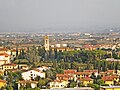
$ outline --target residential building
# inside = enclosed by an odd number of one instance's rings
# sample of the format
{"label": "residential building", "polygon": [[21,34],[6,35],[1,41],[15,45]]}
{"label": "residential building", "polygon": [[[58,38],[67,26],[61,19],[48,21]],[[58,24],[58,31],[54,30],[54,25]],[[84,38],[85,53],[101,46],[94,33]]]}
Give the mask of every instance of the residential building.
{"label": "residential building", "polygon": [[37,68],[38,69],[41,71],[45,71],[50,69],[50,67],[42,66]]}
{"label": "residential building", "polygon": [[57,50],[55,51],[59,52],[62,51],[60,52],[67,51],[73,51],[74,49],[75,48],[67,47],[51,47],[50,49],[53,51]]}
{"label": "residential building", "polygon": [[71,75],[74,79],[75,82],[77,80],[76,75],[77,70],[69,69],[68,70],[64,70],[64,74],[66,74]]}
{"label": "residential building", "polygon": [[72,75],[64,74],[56,74],[56,80],[74,80],[74,77]]}
{"label": "residential building", "polygon": [[86,86],[89,84],[93,84],[93,79],[92,79],[88,77],[84,78],[82,78],[78,79],[78,83],[79,82]]}
{"label": "residential building", "polygon": [[10,50],[6,48],[0,47],[0,53],[6,53],[10,55],[11,53],[11,51]]}
{"label": "residential building", "polygon": [[119,76],[115,76],[113,75],[111,76],[103,76],[102,79],[103,80],[105,84],[110,85],[114,85],[114,83],[119,81]]}
{"label": "residential building", "polygon": [[4,70],[3,71],[7,70],[18,69],[18,65],[16,64],[11,63],[7,64],[4,64],[0,66],[0,70]]}
{"label": "residential building", "polygon": [[67,69],[69,70],[64,70],[64,74],[74,74],[78,71],[77,70]]}
{"label": "residential building", "polygon": [[69,82],[65,80],[55,80],[52,82],[50,82],[50,88],[63,88],[67,87],[67,86]]}
{"label": "residential building", "polygon": [[29,68],[30,67],[26,64],[19,64],[18,67],[18,69],[24,70],[28,70]]}
{"label": "residential building", "polygon": [[29,70],[27,71],[22,73],[22,78],[25,80],[29,80],[34,79],[38,76],[42,78],[45,78],[45,73],[40,71],[39,69],[31,69],[33,70]]}
{"label": "residential building", "polygon": [[88,72],[76,72],[76,76],[77,78],[81,78],[90,77],[92,73]]}
{"label": "residential building", "polygon": [[24,87],[28,84],[32,85],[31,86],[31,88],[33,88],[37,87],[38,81],[29,81],[21,80],[23,81],[18,81],[18,90],[20,90],[20,87],[23,86]]}
{"label": "residential building", "polygon": [[0,65],[6,64],[10,63],[10,55],[6,53],[0,53]]}

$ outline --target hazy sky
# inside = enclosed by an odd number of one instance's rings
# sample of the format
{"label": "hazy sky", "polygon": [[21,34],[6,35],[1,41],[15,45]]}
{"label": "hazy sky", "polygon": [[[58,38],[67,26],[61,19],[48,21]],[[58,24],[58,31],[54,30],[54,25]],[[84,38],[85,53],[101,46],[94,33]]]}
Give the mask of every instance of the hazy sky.
{"label": "hazy sky", "polygon": [[46,32],[50,32],[54,31],[59,32],[69,31],[69,30],[74,32],[75,31],[81,31],[89,28],[100,27],[118,27],[120,24],[120,0],[0,0],[0,31],[35,31],[42,32],[45,30]]}

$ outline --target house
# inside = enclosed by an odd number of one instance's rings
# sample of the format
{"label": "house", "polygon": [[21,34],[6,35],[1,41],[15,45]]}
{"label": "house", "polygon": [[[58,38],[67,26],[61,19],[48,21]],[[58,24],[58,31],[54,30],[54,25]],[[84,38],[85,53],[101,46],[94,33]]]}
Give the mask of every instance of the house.
{"label": "house", "polygon": [[88,77],[84,78],[82,78],[78,79],[78,83],[79,82],[86,86],[89,84],[93,84],[93,79],[92,79]]}
{"label": "house", "polygon": [[69,82],[65,80],[55,80],[51,82],[50,83],[50,88],[54,89],[55,88],[63,88],[67,87],[67,86]]}
{"label": "house", "polygon": [[41,71],[45,71],[50,69],[50,67],[42,66],[36,69],[39,69]]}
{"label": "house", "polygon": [[0,65],[6,64],[10,63],[10,55],[6,53],[0,53]]}
{"label": "house", "polygon": [[45,78],[45,73],[40,71],[39,69],[31,69],[33,70],[29,70],[27,71],[22,73],[22,78],[25,80],[29,80],[34,79],[38,76],[42,78]]}
{"label": "house", "polygon": [[69,51],[73,51],[74,49],[75,48],[65,47],[51,47],[50,49],[53,51],[57,50],[55,51],[59,52],[62,51],[60,52]]}
{"label": "house", "polygon": [[99,75],[104,76],[108,75],[107,74],[107,72],[99,72]]}
{"label": "house", "polygon": [[76,70],[75,70],[69,69],[71,70],[67,69],[69,70],[64,70],[64,74],[74,74],[78,71]]}
{"label": "house", "polygon": [[4,64],[0,66],[0,69],[4,71],[7,70],[18,69],[18,65],[16,64],[10,63],[8,64]]}
{"label": "house", "polygon": [[98,73],[98,70],[85,70],[82,72],[87,72],[94,73]]}
{"label": "house", "polygon": [[3,47],[0,48],[0,53],[6,53],[10,55],[11,53],[12,52],[8,49]]}
{"label": "house", "polygon": [[86,72],[76,72],[76,76],[77,78],[81,78],[90,77],[92,73]]}
{"label": "house", "polygon": [[101,85],[100,90],[120,90],[120,86],[102,86]]}
{"label": "house", "polygon": [[24,70],[28,70],[29,68],[30,67],[26,64],[19,64],[18,67],[18,69]]}
{"label": "house", "polygon": [[1,80],[0,78],[0,88],[6,86],[6,81],[5,80]]}
{"label": "house", "polygon": [[94,73],[97,77],[98,73],[98,70],[85,70],[82,72],[91,73],[91,74]]}
{"label": "house", "polygon": [[109,75],[114,75],[115,74],[115,70],[108,70],[105,72]]}
{"label": "house", "polygon": [[119,76],[115,76],[113,75],[111,76],[103,76],[102,79],[103,80],[105,84],[110,85],[114,85],[116,81],[117,83],[119,80]]}
{"label": "house", "polygon": [[64,70],[64,74],[66,74],[71,75],[74,79],[75,82],[77,80],[76,75],[77,70],[71,69],[67,69],[69,70]]}
{"label": "house", "polygon": [[56,80],[73,80],[75,78],[71,75],[65,74],[56,74]]}
{"label": "house", "polygon": [[20,87],[23,86],[24,87],[28,84],[30,84],[31,88],[33,88],[37,87],[38,81],[29,81],[21,80],[23,81],[18,81],[18,90],[20,90]]}
{"label": "house", "polygon": [[82,48],[86,50],[96,50],[97,49],[94,45],[88,44],[87,44],[82,47]]}

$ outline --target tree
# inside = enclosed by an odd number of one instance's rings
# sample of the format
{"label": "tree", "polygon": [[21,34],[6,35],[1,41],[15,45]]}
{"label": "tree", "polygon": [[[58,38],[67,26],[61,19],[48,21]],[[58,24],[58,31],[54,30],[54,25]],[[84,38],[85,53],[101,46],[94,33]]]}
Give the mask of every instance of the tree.
{"label": "tree", "polygon": [[13,87],[11,86],[7,86],[7,90],[13,90]]}
{"label": "tree", "polygon": [[43,78],[42,78],[38,81],[38,85],[41,89],[43,87],[41,86],[46,86],[48,82],[48,80]]}
{"label": "tree", "polygon": [[30,83],[26,83],[26,88],[31,88],[31,84]]}
{"label": "tree", "polygon": [[73,81],[71,82],[70,83],[70,88],[72,88],[76,87],[77,83]]}
{"label": "tree", "polygon": [[3,79],[4,78],[1,74],[0,77],[0,79]]}
{"label": "tree", "polygon": [[39,87],[35,87],[34,90],[40,90],[40,88]]}

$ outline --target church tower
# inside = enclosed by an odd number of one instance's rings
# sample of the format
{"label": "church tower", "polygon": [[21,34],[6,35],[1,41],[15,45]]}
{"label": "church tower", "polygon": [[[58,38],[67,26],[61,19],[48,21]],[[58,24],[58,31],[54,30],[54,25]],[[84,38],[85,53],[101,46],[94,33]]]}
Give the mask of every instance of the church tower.
{"label": "church tower", "polygon": [[44,36],[44,46],[46,51],[49,51],[49,36]]}

